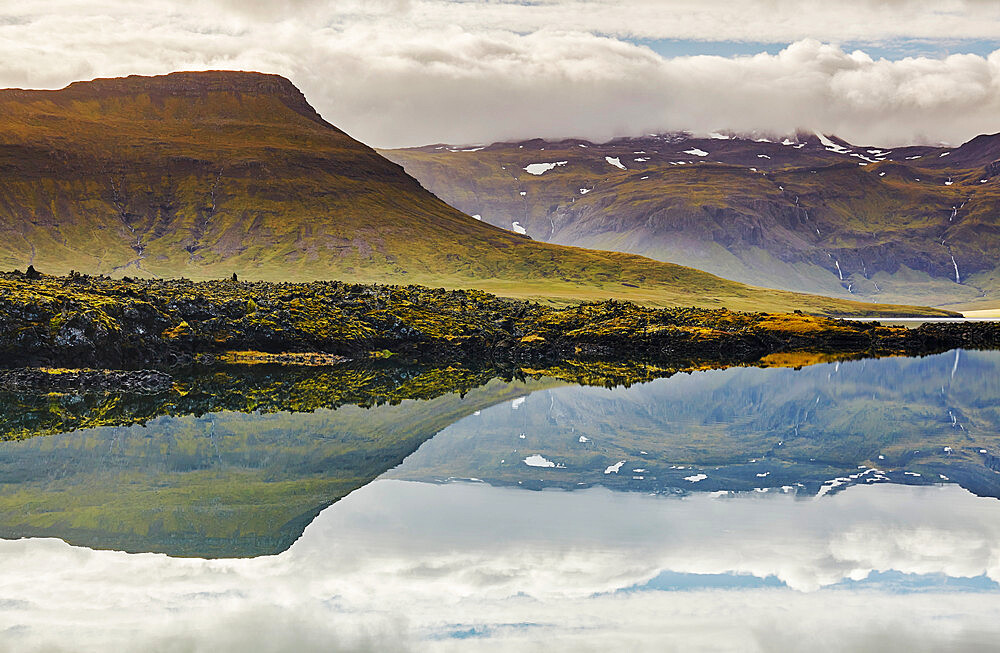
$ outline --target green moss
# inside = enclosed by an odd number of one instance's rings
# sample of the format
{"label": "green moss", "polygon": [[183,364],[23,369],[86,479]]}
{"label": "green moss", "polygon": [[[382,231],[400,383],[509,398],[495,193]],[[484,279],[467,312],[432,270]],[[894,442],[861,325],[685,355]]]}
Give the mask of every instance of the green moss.
{"label": "green moss", "polygon": [[335,282],[289,283],[127,279],[79,276],[30,279],[14,273],[0,273],[0,351],[7,364],[76,363],[107,367],[169,364],[229,351],[316,352],[360,358],[390,354],[437,363],[489,357],[547,359],[578,356],[590,346],[594,357],[661,357],[670,353],[719,357],[714,343],[741,342],[740,360],[786,348],[795,336],[794,348],[827,349],[833,337],[840,338],[838,347],[856,351],[882,347],[876,340],[906,339],[906,330],[874,330],[872,326],[802,314],[775,315],[700,308],[657,308],[613,300],[559,308],[525,301],[506,300],[479,290],[449,290],[416,286],[384,286]]}

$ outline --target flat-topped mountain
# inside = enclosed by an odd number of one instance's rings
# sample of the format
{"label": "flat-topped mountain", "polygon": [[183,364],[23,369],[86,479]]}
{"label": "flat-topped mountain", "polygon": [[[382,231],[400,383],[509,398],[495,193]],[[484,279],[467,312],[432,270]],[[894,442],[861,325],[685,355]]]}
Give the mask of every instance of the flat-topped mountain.
{"label": "flat-topped mountain", "polygon": [[[210,71],[205,72],[182,72],[159,76],[142,76],[134,75],[123,78],[103,78],[90,81],[75,82],[60,90],[32,90],[10,89],[2,91],[3,99],[18,98],[27,102],[45,100],[64,107],[75,102],[101,102],[103,108],[119,114],[128,114],[127,104],[132,106],[134,118],[149,117],[142,110],[142,103],[131,104],[138,97],[161,109],[170,103],[189,103],[194,106],[184,116],[189,119],[205,118],[220,113],[221,106],[212,107],[210,100],[218,100],[220,94],[229,94],[237,103],[226,108],[227,115],[234,119],[241,117],[258,121],[267,121],[269,116],[256,113],[253,98],[266,98],[279,101],[293,111],[311,120],[330,127],[307,101],[302,93],[286,78],[276,75],[247,72]],[[125,104],[113,108],[116,97]]]}
{"label": "flat-topped mountain", "polygon": [[436,198],[398,166],[323,120],[289,80],[269,74],[215,71],[80,82],[58,91],[0,90],[0,269],[34,267],[45,273],[85,272],[127,276],[185,277],[196,279],[227,277],[234,272],[247,279],[300,281],[337,278],[349,280],[484,288],[507,296],[542,297],[563,301],[623,296],[651,304],[848,313],[868,312],[872,306],[756,289],[688,268],[626,254],[590,251],[544,243],[477,221]]}
{"label": "flat-topped mountain", "polygon": [[980,136],[957,148],[917,146],[890,148],[854,145],[836,137],[803,133],[782,137],[759,137],[718,134],[702,138],[676,133],[617,139],[601,145],[578,139],[550,142],[539,139],[482,146],[438,145],[382,152],[450,204],[482,220],[548,242],[636,253],[764,286],[883,302],[905,302],[944,305],[1000,303],[1000,134]]}

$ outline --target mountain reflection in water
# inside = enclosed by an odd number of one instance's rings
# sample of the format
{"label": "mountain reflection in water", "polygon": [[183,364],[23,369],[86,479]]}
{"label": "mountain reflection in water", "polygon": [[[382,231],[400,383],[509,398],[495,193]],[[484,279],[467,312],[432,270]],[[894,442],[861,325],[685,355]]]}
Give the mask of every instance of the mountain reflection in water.
{"label": "mountain reflection in water", "polygon": [[681,374],[628,388],[560,387],[538,391],[453,424],[424,445],[388,477],[436,482],[449,478],[476,478],[492,484],[537,488],[602,485],[613,489],[666,493],[701,492],[780,492],[801,495],[825,495],[851,485],[887,482],[919,485],[954,482],[977,494],[997,497],[1000,487],[1000,352],[955,352],[922,358],[884,358],[813,365],[799,369],[734,368]]}
{"label": "mountain reflection in water", "polygon": [[501,487],[580,489],[595,486],[654,494],[734,496],[776,493],[802,497],[834,495],[852,485],[904,484],[913,485],[956,484],[980,496],[1000,495],[997,453],[1000,448],[1000,352],[954,352],[923,358],[887,358],[815,364],[800,369],[743,367],[675,374],[629,387],[586,387],[548,376],[523,381],[494,379],[491,370],[286,371],[267,368],[264,378],[218,372],[185,381],[171,397],[6,397],[6,429],[29,425],[45,433],[92,423],[123,423],[0,443],[0,535],[7,537],[57,537],[87,547],[210,558],[266,555],[285,551],[322,509],[377,477],[434,482],[471,478]]}

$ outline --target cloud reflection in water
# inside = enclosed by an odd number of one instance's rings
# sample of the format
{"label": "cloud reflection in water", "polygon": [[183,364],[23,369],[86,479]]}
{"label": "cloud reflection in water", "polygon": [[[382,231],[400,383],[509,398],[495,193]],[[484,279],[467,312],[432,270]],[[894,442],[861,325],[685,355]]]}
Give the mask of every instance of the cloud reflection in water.
{"label": "cloud reflection in water", "polygon": [[[992,581],[1000,580],[1000,504],[954,487],[872,486],[807,501],[784,495],[657,497],[604,490],[530,492],[465,483],[438,485],[384,480],[368,485],[322,513],[293,547],[282,555],[245,560],[176,559],[157,554],[128,554],[73,548],[57,540],[0,541],[0,631],[9,650],[105,650],[116,648],[171,651],[286,650],[535,650],[672,650],[792,650],[807,644],[810,650],[981,649],[1000,633],[995,616],[1000,599]],[[655,582],[666,574],[683,581],[664,591]],[[885,578],[906,574],[907,591],[899,591]],[[699,583],[694,574],[714,575],[715,581]],[[949,584],[942,577],[981,579]]]}

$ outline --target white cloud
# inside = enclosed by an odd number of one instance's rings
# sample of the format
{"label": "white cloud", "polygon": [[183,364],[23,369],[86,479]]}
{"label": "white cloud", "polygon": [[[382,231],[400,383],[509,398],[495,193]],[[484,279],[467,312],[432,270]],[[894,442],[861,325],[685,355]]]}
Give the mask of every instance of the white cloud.
{"label": "white cloud", "polygon": [[[893,39],[992,39],[1000,33],[1000,7],[988,0],[861,0],[834,3],[823,0],[798,0],[794,2],[775,2],[771,0],[601,0],[498,0],[474,2],[458,0],[298,0],[282,3],[259,1],[221,0],[217,4],[246,16],[282,17],[308,15],[337,26],[375,20],[382,22],[392,19],[424,29],[436,29],[443,25],[456,25],[469,30],[501,28],[523,34],[553,27],[568,31],[592,32],[628,38],[771,42],[789,42],[805,38],[833,41],[881,42]],[[206,3],[189,0],[183,4],[195,10]]]}
{"label": "white cloud", "polygon": [[[786,133],[803,128],[835,133],[852,141],[887,146],[908,142],[960,142],[984,132],[998,131],[995,116],[1000,114],[1000,50],[987,57],[971,55],[886,61],[818,41],[960,36],[986,38],[1000,34],[1000,8],[988,2],[919,3],[910,1],[796,4],[794,12],[766,0],[731,3],[657,2],[635,1],[624,8],[607,0],[523,3],[457,3],[440,0],[386,0],[374,3],[300,0],[277,12],[278,3],[209,2],[151,0],[141,5],[112,0],[96,5],[66,0],[46,0],[0,20],[0,86],[57,87],[82,78],[213,68],[251,69],[288,75],[326,118],[362,140],[381,147],[436,142],[487,142],[511,138],[577,136],[596,140],[651,131],[759,130]],[[666,59],[624,37],[798,40],[778,54],[731,58],[710,56]]]}
{"label": "white cloud", "polygon": [[[0,541],[0,651],[121,650],[214,652],[304,650],[468,650],[470,641],[448,639],[449,632],[478,632],[474,643],[495,650],[776,650],[983,650],[1000,636],[995,593],[932,587],[901,594],[884,587],[821,589],[846,578],[863,578],[872,568],[909,573],[999,577],[997,501],[975,497],[955,487],[866,486],[808,502],[781,495],[718,499],[702,495],[681,499],[591,490],[576,492],[531,492],[472,484],[431,485],[378,480],[325,510],[287,553],[249,560],[201,560],[81,549],[53,540]],[[682,573],[735,573],[777,577],[802,590],[773,588],[616,592],[648,581],[664,570]]]}

